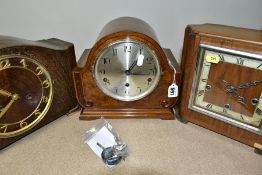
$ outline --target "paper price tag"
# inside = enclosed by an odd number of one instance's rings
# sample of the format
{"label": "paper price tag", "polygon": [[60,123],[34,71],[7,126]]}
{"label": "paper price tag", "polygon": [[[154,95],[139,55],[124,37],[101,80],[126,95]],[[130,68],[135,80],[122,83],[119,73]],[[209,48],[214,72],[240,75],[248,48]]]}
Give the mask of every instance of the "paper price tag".
{"label": "paper price tag", "polygon": [[143,65],[144,55],[139,55],[137,61],[137,66],[142,66]]}
{"label": "paper price tag", "polygon": [[168,89],[168,97],[177,97],[178,95],[178,86],[174,83],[170,85]]}
{"label": "paper price tag", "polygon": [[216,56],[211,55],[207,55],[206,57],[206,61],[210,63],[216,63],[217,64],[220,60],[220,58]]}

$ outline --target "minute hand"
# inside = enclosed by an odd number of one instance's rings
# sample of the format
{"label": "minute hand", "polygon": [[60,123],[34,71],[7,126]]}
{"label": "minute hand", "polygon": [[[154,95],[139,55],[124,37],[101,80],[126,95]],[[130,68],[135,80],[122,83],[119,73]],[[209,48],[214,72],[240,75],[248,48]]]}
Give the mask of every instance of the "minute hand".
{"label": "minute hand", "polygon": [[13,98],[5,107],[1,112],[0,115],[0,120],[3,116],[8,110],[11,106],[15,100]]}
{"label": "minute hand", "polygon": [[131,71],[135,66],[137,64],[137,60],[135,60],[129,68],[128,71],[131,72]]}

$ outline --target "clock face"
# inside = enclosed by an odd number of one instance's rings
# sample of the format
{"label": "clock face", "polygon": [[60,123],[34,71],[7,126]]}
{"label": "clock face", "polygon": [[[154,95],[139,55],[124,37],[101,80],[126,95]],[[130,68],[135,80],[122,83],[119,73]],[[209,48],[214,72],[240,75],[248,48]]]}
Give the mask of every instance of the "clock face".
{"label": "clock face", "polygon": [[203,113],[208,116],[213,117],[226,122],[237,126],[256,133],[261,134],[262,122],[262,56],[254,54],[233,50],[211,46],[205,45],[201,45],[196,69],[195,78],[193,84],[193,90],[191,93],[189,107],[194,110]]}
{"label": "clock face", "polygon": [[16,136],[21,134],[33,127],[42,120],[49,108],[52,101],[53,94],[53,90],[50,76],[47,70],[41,64],[34,60],[30,58],[24,56],[16,55],[1,56],[0,59],[0,138],[6,138]]}
{"label": "clock face", "polygon": [[94,68],[94,76],[98,86],[105,94],[115,99],[123,101],[132,101],[140,99],[148,95],[155,89],[158,84],[160,77],[161,71],[159,62],[157,57],[155,53],[151,48],[144,44],[137,42],[118,41],[105,47],[98,55],[96,61]]}

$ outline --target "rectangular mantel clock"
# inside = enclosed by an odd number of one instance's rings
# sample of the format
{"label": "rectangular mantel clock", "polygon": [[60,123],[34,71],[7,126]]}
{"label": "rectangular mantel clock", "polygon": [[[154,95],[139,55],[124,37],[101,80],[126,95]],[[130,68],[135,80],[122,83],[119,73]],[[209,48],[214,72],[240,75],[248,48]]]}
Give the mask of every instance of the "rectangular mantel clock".
{"label": "rectangular mantel clock", "polygon": [[75,94],[73,82],[73,78],[71,73],[72,69],[76,64],[74,49],[73,44],[55,38],[37,41],[31,41],[14,37],[0,36],[0,149],[2,149],[14,142],[65,114],[77,106],[77,101],[74,94]]}
{"label": "rectangular mantel clock", "polygon": [[181,116],[189,121],[251,146],[262,144],[262,99],[261,95],[262,89],[262,31],[235,27],[211,24],[205,24],[201,25],[189,25],[185,31],[184,45],[181,66],[183,76],[182,81],[182,89],[181,100],[179,106]]}

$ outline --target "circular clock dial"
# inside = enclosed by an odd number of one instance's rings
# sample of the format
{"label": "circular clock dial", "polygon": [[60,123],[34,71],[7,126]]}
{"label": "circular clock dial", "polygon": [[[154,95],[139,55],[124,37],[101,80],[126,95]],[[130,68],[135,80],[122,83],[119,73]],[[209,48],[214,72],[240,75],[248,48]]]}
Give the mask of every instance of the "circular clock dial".
{"label": "circular clock dial", "polygon": [[4,56],[0,57],[0,138],[12,137],[21,134],[30,129],[40,122],[45,115],[49,108],[52,101],[53,94],[53,90],[50,76],[47,70],[41,64],[34,60],[28,57],[20,56],[12,55],[14,56]]}
{"label": "circular clock dial", "polygon": [[230,50],[220,50],[204,49],[202,48],[200,56],[201,66],[199,64],[198,78],[195,82],[196,89],[193,102],[196,107],[201,109],[205,113],[244,128],[254,130],[255,132],[259,131],[262,126],[262,59],[257,55],[252,56],[244,52],[238,52]]}
{"label": "circular clock dial", "polygon": [[146,45],[139,42],[133,42],[119,41],[106,47],[98,54],[95,65],[94,70],[94,76],[98,86],[104,93],[113,98],[123,101],[132,101],[140,99],[148,95],[155,89],[158,84],[160,77],[160,73],[161,71],[158,59],[155,53],[151,48]]}

